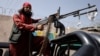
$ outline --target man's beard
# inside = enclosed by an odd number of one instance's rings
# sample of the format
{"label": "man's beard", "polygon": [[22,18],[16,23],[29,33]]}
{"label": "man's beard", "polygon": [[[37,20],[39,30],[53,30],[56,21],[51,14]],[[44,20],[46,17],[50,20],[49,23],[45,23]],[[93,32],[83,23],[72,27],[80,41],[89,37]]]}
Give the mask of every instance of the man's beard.
{"label": "man's beard", "polygon": [[23,14],[28,17],[31,17],[32,16],[32,12],[25,12],[24,10]]}

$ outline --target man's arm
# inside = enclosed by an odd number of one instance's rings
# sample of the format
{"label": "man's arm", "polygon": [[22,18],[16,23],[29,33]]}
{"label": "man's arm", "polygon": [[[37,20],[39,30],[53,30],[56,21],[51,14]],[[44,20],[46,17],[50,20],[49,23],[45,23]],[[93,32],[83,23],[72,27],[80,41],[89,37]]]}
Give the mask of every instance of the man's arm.
{"label": "man's arm", "polygon": [[16,14],[13,16],[13,20],[16,26],[20,29],[31,31],[35,31],[33,30],[37,27],[36,26],[32,24],[28,24],[24,23],[22,19]]}

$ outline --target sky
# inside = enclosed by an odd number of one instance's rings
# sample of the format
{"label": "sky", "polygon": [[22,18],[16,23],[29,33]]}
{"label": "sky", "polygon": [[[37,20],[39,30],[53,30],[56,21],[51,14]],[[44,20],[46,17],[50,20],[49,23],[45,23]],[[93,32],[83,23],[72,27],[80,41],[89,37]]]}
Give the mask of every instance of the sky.
{"label": "sky", "polygon": [[[33,13],[33,18],[38,18],[45,19],[43,18],[47,17],[52,14],[56,13],[59,7],[61,8],[60,14],[63,15],[61,14],[66,14],[74,11],[88,7],[88,3],[90,3],[90,5],[96,5],[96,7],[98,11],[98,12],[97,16],[96,16],[94,21],[89,20],[87,16],[88,15],[84,15],[80,16],[80,20],[79,21],[79,17],[77,17],[69,16],[61,20],[60,21],[67,27],[73,27],[78,28],[92,26],[97,24],[95,23],[99,23],[100,19],[100,0],[0,0],[0,14],[2,14],[11,15],[11,17],[14,13],[18,13],[16,12],[21,8],[22,8],[23,3],[27,1],[31,3],[32,7],[32,11],[34,14]],[[86,10],[83,12],[88,12],[89,10],[90,9]],[[79,26],[77,25],[80,21],[81,23]],[[3,11],[2,9],[3,7]]]}

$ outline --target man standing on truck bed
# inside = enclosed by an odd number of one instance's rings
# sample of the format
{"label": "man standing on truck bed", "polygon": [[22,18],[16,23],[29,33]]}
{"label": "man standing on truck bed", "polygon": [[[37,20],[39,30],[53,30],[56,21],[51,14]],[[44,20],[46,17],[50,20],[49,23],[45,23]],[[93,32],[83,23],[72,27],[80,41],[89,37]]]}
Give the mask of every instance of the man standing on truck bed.
{"label": "man standing on truck bed", "polygon": [[[13,17],[14,25],[13,26],[12,33],[10,39],[10,43],[11,41],[10,45],[9,49],[10,47],[10,56],[29,56],[29,52],[31,51],[32,52],[34,50],[36,50],[38,53],[42,45],[44,37],[43,39],[43,36],[39,37],[39,36],[34,37],[36,36],[33,36],[31,32],[34,32],[35,30],[39,30],[43,29],[43,25],[36,25],[32,23],[37,23],[40,19],[35,20],[37,19],[33,19],[31,18],[32,14],[32,11],[31,13],[32,8],[31,4],[29,2],[25,2],[23,5],[23,7],[19,10],[19,14],[15,14]],[[43,53],[44,56],[50,56],[50,48],[49,43],[46,49],[46,52]],[[28,38],[32,37],[31,40],[31,44],[30,41],[29,43],[30,39]],[[30,43],[30,47],[29,46]],[[28,49],[30,48],[30,50]]]}

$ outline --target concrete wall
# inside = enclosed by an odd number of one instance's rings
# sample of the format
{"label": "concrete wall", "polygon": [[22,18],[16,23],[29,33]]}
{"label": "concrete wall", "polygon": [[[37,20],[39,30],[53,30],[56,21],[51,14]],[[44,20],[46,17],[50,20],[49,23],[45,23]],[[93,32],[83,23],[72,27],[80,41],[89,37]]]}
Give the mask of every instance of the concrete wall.
{"label": "concrete wall", "polygon": [[11,32],[13,21],[12,22],[12,17],[10,16],[0,15],[0,42],[8,42],[9,37]]}

